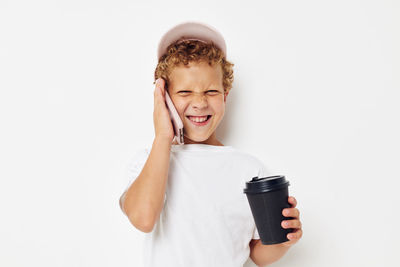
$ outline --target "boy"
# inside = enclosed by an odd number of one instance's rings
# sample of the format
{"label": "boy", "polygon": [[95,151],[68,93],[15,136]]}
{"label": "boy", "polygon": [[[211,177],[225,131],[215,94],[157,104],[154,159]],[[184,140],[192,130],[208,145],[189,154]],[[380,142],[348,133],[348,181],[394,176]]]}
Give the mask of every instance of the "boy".
{"label": "boy", "polygon": [[[154,117],[155,137],[151,149],[143,149],[136,154],[129,169],[129,185],[120,199],[121,209],[135,227],[141,231],[147,233],[144,251],[145,266],[198,267],[242,267],[249,257],[259,266],[264,266],[276,261],[284,255],[289,248],[301,238],[302,232],[296,200],[292,197],[287,200],[293,207],[283,210],[283,216],[295,218],[281,222],[283,228],[295,228],[294,232],[288,234],[289,242],[272,245],[263,245],[258,234],[246,196],[243,192],[245,182],[256,176],[263,177],[273,175],[256,157],[240,151],[230,146],[226,146],[217,139],[215,131],[224,116],[227,95],[232,87],[233,78],[232,63],[226,60],[226,49],[225,42],[221,34],[213,28],[202,23],[189,22],[178,25],[169,30],[160,41],[158,49],[158,64],[155,72],[156,86],[154,93]],[[165,90],[168,92],[184,125],[184,146],[174,143],[174,131],[165,101]]]}

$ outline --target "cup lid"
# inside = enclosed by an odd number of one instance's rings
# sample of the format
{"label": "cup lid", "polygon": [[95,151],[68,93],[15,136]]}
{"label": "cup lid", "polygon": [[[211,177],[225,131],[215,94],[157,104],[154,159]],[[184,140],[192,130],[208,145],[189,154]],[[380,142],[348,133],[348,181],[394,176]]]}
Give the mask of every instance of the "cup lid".
{"label": "cup lid", "polygon": [[256,177],[258,176],[254,177],[250,181],[246,182],[246,188],[242,191],[245,193],[251,194],[255,194],[267,192],[280,189],[286,187],[290,185],[289,181],[286,180],[285,176],[281,175],[273,175],[275,176],[262,177],[262,178]]}

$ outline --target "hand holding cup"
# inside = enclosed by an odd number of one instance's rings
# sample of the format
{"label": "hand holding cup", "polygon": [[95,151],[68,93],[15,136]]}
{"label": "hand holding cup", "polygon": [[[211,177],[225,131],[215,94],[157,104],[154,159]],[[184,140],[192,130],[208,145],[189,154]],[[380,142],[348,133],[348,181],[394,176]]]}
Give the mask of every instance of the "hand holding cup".
{"label": "hand holding cup", "polygon": [[282,210],[282,215],[286,217],[290,217],[292,219],[288,220],[283,220],[281,224],[282,227],[286,229],[289,228],[293,229],[292,233],[287,234],[287,238],[290,240],[281,244],[283,244],[289,246],[290,246],[294,244],[299,241],[299,240],[302,236],[303,235],[302,224],[300,220],[300,211],[296,208],[297,204],[297,200],[292,196],[289,196],[288,199],[289,204],[291,204],[291,208],[286,208]]}

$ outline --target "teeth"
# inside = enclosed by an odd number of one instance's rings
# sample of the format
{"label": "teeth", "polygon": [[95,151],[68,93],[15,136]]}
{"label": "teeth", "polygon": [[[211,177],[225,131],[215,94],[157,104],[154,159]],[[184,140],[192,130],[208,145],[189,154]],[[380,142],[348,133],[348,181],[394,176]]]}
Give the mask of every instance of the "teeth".
{"label": "teeth", "polygon": [[191,121],[198,122],[204,122],[207,118],[209,116],[199,117],[193,117],[189,116],[189,118]]}

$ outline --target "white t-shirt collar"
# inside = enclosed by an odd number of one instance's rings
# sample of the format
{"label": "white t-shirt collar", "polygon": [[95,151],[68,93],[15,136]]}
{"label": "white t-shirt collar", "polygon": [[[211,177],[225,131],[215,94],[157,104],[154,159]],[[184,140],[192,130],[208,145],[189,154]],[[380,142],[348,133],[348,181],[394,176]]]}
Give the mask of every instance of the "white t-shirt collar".
{"label": "white t-shirt collar", "polygon": [[204,144],[184,144],[182,145],[172,145],[171,147],[171,151],[216,151],[229,151],[233,149],[233,147],[231,146],[219,146]]}

